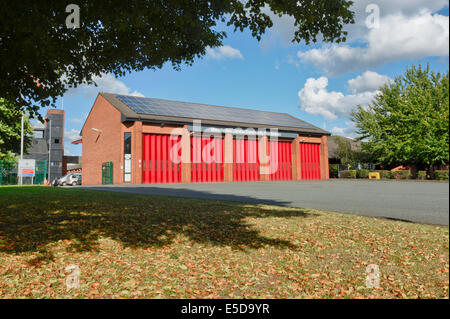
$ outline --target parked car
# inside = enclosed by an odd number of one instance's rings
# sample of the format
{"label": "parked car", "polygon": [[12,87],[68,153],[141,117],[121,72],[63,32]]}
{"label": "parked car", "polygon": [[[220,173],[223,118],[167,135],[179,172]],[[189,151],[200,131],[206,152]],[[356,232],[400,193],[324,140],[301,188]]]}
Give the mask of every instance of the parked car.
{"label": "parked car", "polygon": [[73,186],[77,185],[81,185],[82,181],[82,175],[80,174],[76,176],[72,182],[71,186],[72,185]]}
{"label": "parked car", "polygon": [[59,178],[56,183],[57,183],[56,186],[63,186],[70,185],[74,186],[77,185],[81,185],[81,173],[72,173],[68,174]]}
{"label": "parked car", "polygon": [[59,179],[61,178],[56,178],[51,182],[51,186],[58,186],[59,184]]}

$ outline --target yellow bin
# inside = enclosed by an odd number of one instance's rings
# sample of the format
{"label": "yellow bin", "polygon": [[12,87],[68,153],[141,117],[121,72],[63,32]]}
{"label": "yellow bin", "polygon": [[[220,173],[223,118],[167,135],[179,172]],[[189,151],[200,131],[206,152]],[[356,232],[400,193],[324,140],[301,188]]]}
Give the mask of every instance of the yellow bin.
{"label": "yellow bin", "polygon": [[369,175],[369,179],[375,179],[379,180],[380,178],[380,173],[378,172],[370,172]]}

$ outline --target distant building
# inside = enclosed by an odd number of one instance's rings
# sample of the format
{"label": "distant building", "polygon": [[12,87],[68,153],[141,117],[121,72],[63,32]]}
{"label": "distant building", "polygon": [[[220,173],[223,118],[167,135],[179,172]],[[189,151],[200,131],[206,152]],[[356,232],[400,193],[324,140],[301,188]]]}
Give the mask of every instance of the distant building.
{"label": "distant building", "polygon": [[361,142],[353,139],[341,136],[335,135],[333,136],[327,136],[328,144],[328,155],[329,163],[332,164],[339,164],[340,162],[340,158],[338,154],[338,146],[339,148],[338,139],[340,139],[349,142],[352,151],[361,151]]}
{"label": "distant building", "polygon": [[39,123],[33,125],[33,137],[31,145],[24,157],[26,159],[34,159],[37,161],[50,161],[50,167],[49,182],[54,179],[63,175],[64,147],[64,110],[50,109],[44,117],[45,122],[43,125]]}
{"label": "distant building", "polygon": [[81,156],[64,156],[63,161],[63,175],[65,175],[69,173],[82,172],[81,165]]}
{"label": "distant building", "polygon": [[48,161],[48,147],[47,142],[45,138],[45,129],[44,125],[39,122],[33,124],[33,132],[32,141],[27,153],[22,156],[26,159],[34,159],[37,161]]}
{"label": "distant building", "polygon": [[63,175],[62,167],[64,154],[64,110],[49,109],[45,117],[45,135],[47,142],[50,146],[50,176],[49,180],[51,181],[54,179]]}

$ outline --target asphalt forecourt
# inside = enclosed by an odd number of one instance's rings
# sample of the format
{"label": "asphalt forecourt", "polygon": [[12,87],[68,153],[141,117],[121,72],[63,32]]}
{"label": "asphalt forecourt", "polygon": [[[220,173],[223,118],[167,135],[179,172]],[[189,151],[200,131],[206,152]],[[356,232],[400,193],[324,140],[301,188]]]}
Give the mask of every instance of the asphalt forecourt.
{"label": "asphalt forecourt", "polygon": [[302,208],[308,208],[399,220],[449,226],[449,187],[448,182],[429,182],[358,180],[346,180],[332,179],[317,181],[280,181],[258,182],[220,183],[189,183],[167,184],[127,185],[110,185],[88,186],[89,189],[103,190],[141,194],[163,195],[233,201],[266,204]]}
{"label": "asphalt forecourt", "polygon": [[449,240],[448,227],[398,221],[323,211],[264,204],[95,191],[77,188],[19,187],[0,187],[0,298],[449,298]]}

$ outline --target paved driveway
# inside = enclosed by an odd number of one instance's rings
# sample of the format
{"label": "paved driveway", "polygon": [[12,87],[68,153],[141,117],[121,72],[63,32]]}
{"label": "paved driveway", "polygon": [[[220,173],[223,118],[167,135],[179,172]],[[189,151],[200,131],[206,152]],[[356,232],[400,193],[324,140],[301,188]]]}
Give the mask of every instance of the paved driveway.
{"label": "paved driveway", "polygon": [[142,194],[149,194],[214,199],[279,205],[303,208],[310,208],[379,217],[434,224],[449,225],[449,183],[434,182],[354,180],[330,180],[326,181],[267,182],[207,183],[135,185],[85,186],[82,188]]}

